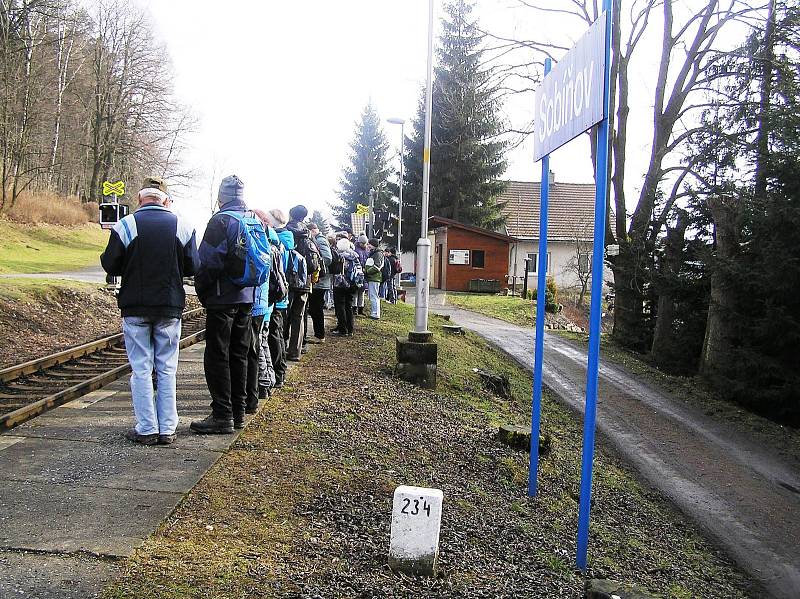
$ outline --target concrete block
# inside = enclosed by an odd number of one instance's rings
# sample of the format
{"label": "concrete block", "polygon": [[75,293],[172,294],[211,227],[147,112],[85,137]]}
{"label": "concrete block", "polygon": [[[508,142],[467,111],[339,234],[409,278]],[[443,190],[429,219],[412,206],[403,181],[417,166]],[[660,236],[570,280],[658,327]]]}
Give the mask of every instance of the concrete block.
{"label": "concrete block", "polygon": [[437,384],[437,364],[420,364],[398,363],[395,368],[395,376],[426,389],[435,389]]}
{"label": "concrete block", "polygon": [[397,361],[400,363],[423,364],[436,364],[438,356],[437,349],[437,344],[429,342],[424,343],[411,341],[402,337],[397,337],[396,344],[396,349]]}
{"label": "concrete block", "polygon": [[57,553],[87,552],[116,557],[127,557],[177,505],[184,494],[124,489],[99,489],[92,487],[24,481],[4,481],[0,486],[0,546],[16,550],[30,550]]}
{"label": "concrete block", "polygon": [[118,573],[118,567],[115,563],[83,555],[69,556],[10,552],[0,551],[0,597],[7,598],[14,597],[44,599],[86,599],[92,597],[99,597],[102,591]]}
{"label": "concrete block", "polygon": [[442,490],[402,485],[396,488],[394,493],[391,526],[391,533],[389,557],[389,564],[392,570],[412,575],[433,576],[436,572],[439,547],[443,495]]}

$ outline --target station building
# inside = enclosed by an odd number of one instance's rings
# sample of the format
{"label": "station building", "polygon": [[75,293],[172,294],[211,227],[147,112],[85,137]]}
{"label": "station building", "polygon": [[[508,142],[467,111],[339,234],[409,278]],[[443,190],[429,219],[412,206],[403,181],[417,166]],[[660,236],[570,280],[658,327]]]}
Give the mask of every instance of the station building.
{"label": "station building", "polygon": [[431,246],[431,270],[430,281],[433,288],[449,291],[460,291],[497,292],[507,287],[510,249],[517,242],[514,238],[505,234],[465,224],[444,217],[434,216],[429,219]]}

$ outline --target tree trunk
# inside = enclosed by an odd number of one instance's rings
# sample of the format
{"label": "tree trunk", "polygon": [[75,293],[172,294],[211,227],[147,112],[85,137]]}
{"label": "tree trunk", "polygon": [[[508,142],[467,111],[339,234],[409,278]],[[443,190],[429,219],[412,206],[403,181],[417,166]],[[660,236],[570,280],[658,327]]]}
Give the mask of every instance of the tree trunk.
{"label": "tree trunk", "polygon": [[656,364],[665,364],[670,360],[680,340],[676,339],[673,326],[676,311],[674,286],[670,284],[676,279],[680,271],[683,260],[683,249],[685,242],[685,233],[689,223],[689,213],[680,209],[675,228],[668,228],[664,256],[664,263],[661,276],[668,281],[659,294],[651,354]]}
{"label": "tree trunk", "polygon": [[710,301],[701,364],[701,373],[708,375],[724,370],[727,364],[735,333],[731,319],[733,304],[732,281],[725,265],[733,260],[738,252],[739,242],[739,214],[738,199],[725,200],[721,198],[710,196],[707,201],[714,223],[715,248],[714,265],[710,279]]}
{"label": "tree trunk", "polygon": [[615,258],[613,266],[615,299],[614,304],[614,320],[613,333],[614,339],[625,347],[642,352],[646,351],[648,344],[647,333],[644,326],[643,295],[642,291],[641,274],[643,266],[639,257],[641,252],[634,251],[629,243],[620,243],[620,252]]}

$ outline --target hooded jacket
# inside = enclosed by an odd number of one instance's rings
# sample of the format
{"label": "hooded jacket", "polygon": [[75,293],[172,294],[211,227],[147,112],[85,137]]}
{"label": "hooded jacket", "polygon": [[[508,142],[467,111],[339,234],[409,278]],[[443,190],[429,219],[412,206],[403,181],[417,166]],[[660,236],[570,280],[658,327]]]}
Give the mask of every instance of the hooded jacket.
{"label": "hooded jacket", "polygon": [[367,260],[372,260],[371,266],[365,259],[364,266],[365,279],[369,282],[376,282],[380,283],[382,280],[382,271],[384,264],[384,258],[383,251],[378,248],[374,248],[369,254]]}
{"label": "hooded jacket", "polygon": [[[259,316],[263,315],[265,322],[269,321],[275,302],[270,300],[269,295],[269,278],[263,284],[256,289],[256,298],[251,311],[251,316]],[[275,230],[271,227],[267,225],[267,233],[270,243],[275,246],[280,247],[280,240]]]}
{"label": "hooded jacket", "polygon": [[243,304],[252,304],[255,300],[255,287],[242,288],[234,285],[225,272],[225,265],[229,248],[236,244],[239,226],[238,220],[223,211],[247,212],[246,204],[236,201],[232,201],[222,206],[219,212],[215,213],[208,222],[199,250],[200,266],[195,278],[195,289],[202,304],[207,307],[222,307]]}
{"label": "hooded jacket", "polygon": [[153,204],[141,207],[115,224],[111,231],[107,246],[100,258],[104,270],[110,275],[123,277],[117,303],[123,316],[145,316],[169,318],[180,318],[185,305],[185,295],[182,278],[194,275],[199,265],[194,229],[163,206]]}
{"label": "hooded jacket", "polygon": [[[275,230],[282,246],[283,246],[283,262],[284,270],[287,270],[290,252],[295,248],[294,236],[292,232],[286,228],[280,228]],[[275,308],[284,309],[288,308],[288,298],[275,304]]]}

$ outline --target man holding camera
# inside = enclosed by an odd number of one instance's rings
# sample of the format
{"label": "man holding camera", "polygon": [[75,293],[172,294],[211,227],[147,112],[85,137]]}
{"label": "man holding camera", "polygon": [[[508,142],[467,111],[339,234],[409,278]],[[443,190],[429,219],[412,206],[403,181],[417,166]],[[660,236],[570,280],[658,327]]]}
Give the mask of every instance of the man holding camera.
{"label": "man holding camera", "polygon": [[[170,444],[175,441],[178,421],[176,398],[176,380],[182,313],[186,303],[182,277],[195,275],[199,265],[194,229],[166,208],[171,203],[166,183],[158,176],[145,179],[138,196],[140,206],[136,211],[116,223],[111,231],[109,242],[101,257],[101,265],[110,276],[123,276],[117,302],[122,314],[125,345],[132,371],[130,382],[136,426],[125,437],[143,445]],[[155,368],[157,388],[154,394],[152,376]]]}

